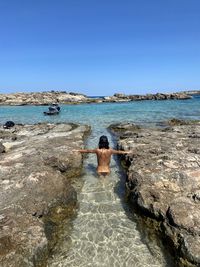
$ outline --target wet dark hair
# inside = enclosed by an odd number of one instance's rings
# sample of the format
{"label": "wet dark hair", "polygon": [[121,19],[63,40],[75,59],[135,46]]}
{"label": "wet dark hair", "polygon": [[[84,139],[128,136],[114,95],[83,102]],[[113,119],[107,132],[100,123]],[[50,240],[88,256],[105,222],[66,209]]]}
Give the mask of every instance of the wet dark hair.
{"label": "wet dark hair", "polygon": [[104,149],[109,149],[109,144],[107,136],[104,136],[104,135],[100,137],[99,142],[99,149],[106,148]]}

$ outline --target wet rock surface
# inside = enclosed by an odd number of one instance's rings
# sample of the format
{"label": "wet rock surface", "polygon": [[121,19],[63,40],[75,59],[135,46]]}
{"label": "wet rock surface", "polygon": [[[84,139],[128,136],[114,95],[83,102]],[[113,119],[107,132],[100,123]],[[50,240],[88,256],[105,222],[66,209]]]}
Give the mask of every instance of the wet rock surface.
{"label": "wet rock surface", "polygon": [[43,124],[33,125],[16,125],[11,129],[6,130],[1,127],[0,132],[0,148],[2,153],[0,155],[0,228],[0,266],[9,267],[13,266],[17,267],[30,266],[42,266],[47,258],[50,244],[53,238],[53,229],[61,223],[63,219],[73,214],[76,208],[76,192],[71,184],[71,178],[80,174],[82,163],[81,155],[71,150],[83,147],[84,140],[90,129],[88,126],[71,124]]}
{"label": "wet rock surface", "polygon": [[111,131],[118,135],[118,145],[120,149],[129,150],[133,150],[133,153],[125,156],[125,162],[127,169],[127,190],[129,194],[130,201],[136,205],[145,215],[159,221],[160,229],[165,239],[172,245],[176,258],[181,266],[200,266],[200,151],[199,147],[200,133],[200,122],[185,122],[181,120],[172,120],[165,124],[165,127],[152,129],[142,129],[130,123],[126,123],[110,126]]}

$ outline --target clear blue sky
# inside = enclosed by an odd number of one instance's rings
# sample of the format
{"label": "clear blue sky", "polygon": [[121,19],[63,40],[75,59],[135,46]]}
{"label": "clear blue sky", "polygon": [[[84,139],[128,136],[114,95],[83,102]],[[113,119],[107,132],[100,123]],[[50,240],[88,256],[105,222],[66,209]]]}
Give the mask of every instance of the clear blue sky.
{"label": "clear blue sky", "polygon": [[0,93],[23,91],[64,90],[79,92],[89,95],[111,95],[116,92],[123,92],[128,94],[164,92],[194,89],[200,89],[200,0],[90,0],[0,0]]}

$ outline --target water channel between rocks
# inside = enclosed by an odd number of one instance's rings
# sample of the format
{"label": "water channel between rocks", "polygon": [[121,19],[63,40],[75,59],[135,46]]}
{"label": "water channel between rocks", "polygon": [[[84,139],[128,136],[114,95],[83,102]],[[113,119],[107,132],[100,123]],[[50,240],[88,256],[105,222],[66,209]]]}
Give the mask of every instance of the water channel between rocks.
{"label": "water channel between rocks", "polygon": [[[114,157],[111,162],[111,175],[105,178],[99,178],[96,174],[96,155],[90,154],[84,159],[84,175],[79,179],[83,179],[83,185],[78,195],[79,209],[75,218],[70,222],[66,222],[66,228],[64,225],[64,232],[61,238],[62,242],[55,248],[54,253],[48,262],[48,267],[65,267],[84,267],[88,266],[97,267],[130,267],[135,266],[140,267],[172,267],[172,266],[163,250],[155,239],[150,239],[145,233],[145,229],[140,228],[139,221],[136,215],[130,210],[128,205],[125,201],[124,188],[124,183],[119,181],[124,179]],[[100,135],[106,134],[109,139],[111,148],[114,146],[112,138],[108,132],[104,129],[93,129],[92,135],[89,138],[87,145],[88,149],[97,147]]]}

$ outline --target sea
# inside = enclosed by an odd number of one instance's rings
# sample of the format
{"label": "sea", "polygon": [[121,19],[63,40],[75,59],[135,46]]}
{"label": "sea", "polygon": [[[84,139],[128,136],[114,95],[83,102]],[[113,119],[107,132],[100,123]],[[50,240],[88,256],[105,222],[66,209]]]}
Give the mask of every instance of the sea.
{"label": "sea", "polygon": [[48,122],[52,123],[63,122],[72,122],[91,125],[94,130],[99,127],[106,128],[113,123],[124,122],[126,121],[149,126],[154,125],[162,121],[168,120],[172,118],[177,118],[187,120],[200,120],[200,95],[195,95],[192,99],[184,100],[150,100],[115,103],[96,103],[90,104],[68,105],[61,105],[61,111],[59,115],[55,116],[44,116],[43,112],[47,110],[47,106],[0,106],[0,124],[4,124],[6,121],[11,120],[16,123],[28,124],[32,124],[40,122]]}
{"label": "sea", "polygon": [[[72,219],[63,222],[63,230],[58,242],[53,249],[51,257],[48,260],[47,267],[91,267],[172,267],[176,266],[173,259],[163,245],[159,238],[151,233],[151,229],[147,229],[143,224],[140,217],[132,209],[126,198],[125,182],[126,176],[125,172],[120,166],[118,158],[112,158],[111,165],[111,174],[107,177],[103,179],[96,176],[96,155],[90,154],[84,159],[83,171],[82,175],[74,185],[78,192],[78,208],[76,216]],[[124,122],[130,122],[147,127],[158,126],[162,122],[174,118],[186,120],[200,120],[200,96],[196,95],[192,99],[184,100],[176,100],[152,101],[152,100],[129,102],[115,103],[107,103],[71,105],[61,105],[61,111],[59,115],[53,116],[46,116],[42,113],[47,110],[47,106],[0,106],[0,124],[4,124],[6,121],[11,120],[16,123],[31,124],[42,122],[58,123],[59,122],[70,122],[90,125],[92,130],[91,134],[88,138],[86,145],[87,148],[96,148],[101,135],[108,135],[111,148],[116,146],[115,141],[107,129],[110,124]]]}

